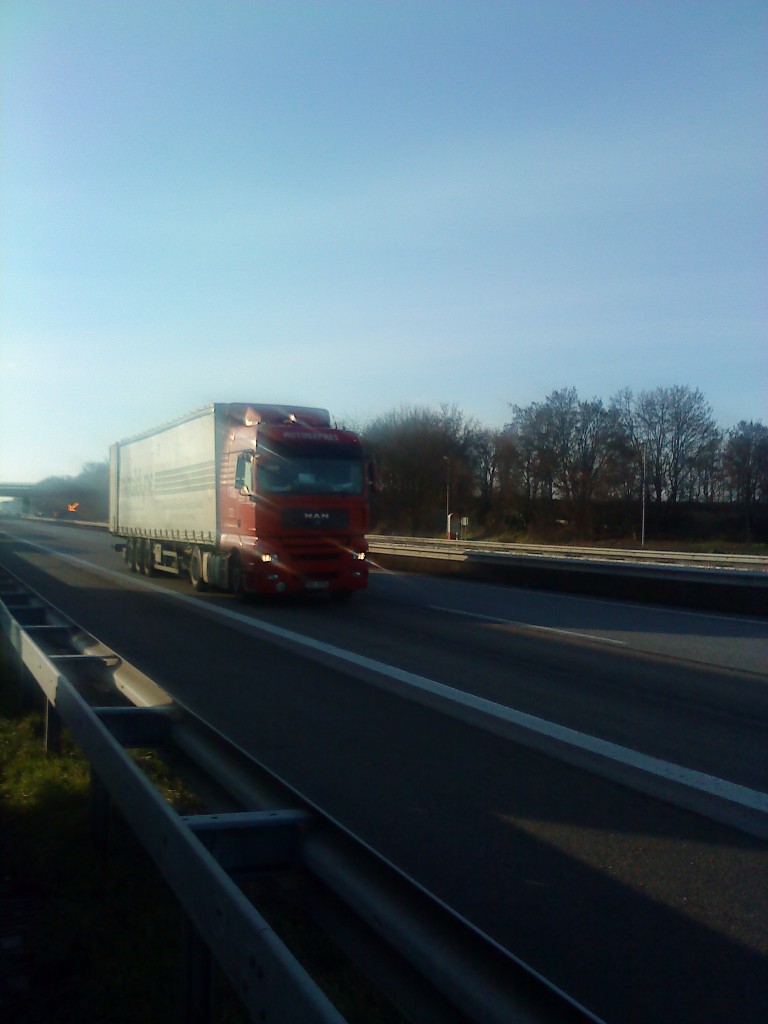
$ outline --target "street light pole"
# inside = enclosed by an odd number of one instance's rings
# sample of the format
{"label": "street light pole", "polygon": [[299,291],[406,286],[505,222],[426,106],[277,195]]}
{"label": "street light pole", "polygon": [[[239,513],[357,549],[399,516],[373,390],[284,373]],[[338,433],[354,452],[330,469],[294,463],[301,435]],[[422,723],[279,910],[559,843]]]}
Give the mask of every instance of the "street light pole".
{"label": "street light pole", "polygon": [[645,445],[643,445],[643,460],[642,483],[642,505],[641,528],[641,547],[644,548],[645,542],[646,514],[646,483],[647,461],[647,450]]}
{"label": "street light pole", "polygon": [[447,539],[451,539],[451,529],[450,498],[450,462],[448,456],[443,456],[444,460],[446,463],[446,535]]}

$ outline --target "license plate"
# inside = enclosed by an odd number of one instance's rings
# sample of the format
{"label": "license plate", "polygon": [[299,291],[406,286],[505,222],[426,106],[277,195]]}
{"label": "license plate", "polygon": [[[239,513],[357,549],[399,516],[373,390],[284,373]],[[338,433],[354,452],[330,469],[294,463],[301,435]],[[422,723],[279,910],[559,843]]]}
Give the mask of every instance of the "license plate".
{"label": "license plate", "polygon": [[307,590],[321,590],[328,589],[330,585],[329,581],[307,581],[305,585]]}

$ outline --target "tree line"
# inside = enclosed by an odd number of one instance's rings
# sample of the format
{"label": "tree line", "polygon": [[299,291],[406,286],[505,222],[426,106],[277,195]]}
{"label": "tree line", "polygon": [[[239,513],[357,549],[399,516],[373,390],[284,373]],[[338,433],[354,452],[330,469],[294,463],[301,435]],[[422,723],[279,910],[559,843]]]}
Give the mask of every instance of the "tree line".
{"label": "tree line", "polygon": [[[454,529],[465,516],[474,535],[559,534],[565,539],[637,535],[645,511],[649,530],[660,537],[716,531],[732,535],[732,539],[768,539],[768,429],[761,422],[743,421],[729,430],[720,429],[702,392],[686,386],[671,386],[635,393],[625,388],[606,404],[601,398],[582,399],[575,388],[555,390],[542,401],[510,406],[510,420],[495,431],[466,416],[454,404],[433,408],[405,406],[371,421],[361,431],[376,462],[380,488],[374,504],[374,530],[419,535],[445,533],[448,512]],[[703,510],[707,509],[711,522],[704,524]]]}
{"label": "tree line", "polygon": [[[768,428],[758,421],[742,421],[730,429],[720,429],[702,392],[684,385],[634,392],[625,388],[606,404],[600,398],[582,399],[573,387],[553,391],[542,401],[510,406],[510,419],[501,429],[489,429],[451,404],[434,408],[406,405],[356,427],[375,462],[379,487],[372,501],[372,531],[428,536],[445,534],[449,513],[454,533],[465,516],[470,536],[524,536],[534,539],[638,538],[644,511],[649,539],[720,535],[735,540],[768,540]],[[79,518],[102,521],[108,516],[108,463],[87,463],[79,476],[43,480],[34,488],[33,507],[63,516],[75,501]]]}

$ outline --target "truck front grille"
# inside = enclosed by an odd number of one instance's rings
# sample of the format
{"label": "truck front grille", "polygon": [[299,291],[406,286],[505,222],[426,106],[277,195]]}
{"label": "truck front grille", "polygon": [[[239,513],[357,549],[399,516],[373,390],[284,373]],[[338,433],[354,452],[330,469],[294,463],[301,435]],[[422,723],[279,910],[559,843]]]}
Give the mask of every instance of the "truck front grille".
{"label": "truck front grille", "polygon": [[314,509],[291,508],[282,510],[281,519],[281,525],[284,529],[320,531],[327,530],[342,530],[349,529],[349,508],[334,508],[322,510]]}

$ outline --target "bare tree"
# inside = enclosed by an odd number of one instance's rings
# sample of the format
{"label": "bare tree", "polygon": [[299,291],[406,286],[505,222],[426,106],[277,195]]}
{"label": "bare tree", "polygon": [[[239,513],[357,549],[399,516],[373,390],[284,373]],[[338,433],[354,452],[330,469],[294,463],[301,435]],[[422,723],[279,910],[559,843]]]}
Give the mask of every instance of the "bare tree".
{"label": "bare tree", "polygon": [[494,494],[498,486],[500,441],[501,435],[497,432],[486,429],[478,429],[474,435],[472,446],[472,461],[477,481],[476,485],[479,502],[478,517],[482,522],[486,521],[492,509]]}
{"label": "bare tree", "polygon": [[665,499],[674,504],[680,498],[686,475],[717,443],[718,431],[709,406],[701,392],[686,386],[675,386],[642,392],[632,410],[632,424],[633,436],[645,452],[652,495],[658,503]]}
{"label": "bare tree", "polygon": [[526,501],[529,505],[538,497],[553,498],[555,454],[552,448],[548,420],[548,411],[545,405],[540,403],[533,403],[527,407],[513,406],[513,419],[505,428],[508,436],[512,439],[518,462],[523,493]]}
{"label": "bare tree", "polygon": [[472,420],[467,420],[456,406],[443,405],[438,409],[404,406],[373,421],[363,432],[377,462],[382,491],[377,501],[379,517],[388,528],[417,533],[434,533],[441,528],[447,497],[454,512],[469,508],[475,487],[476,474],[473,459],[478,426]]}
{"label": "bare tree", "polygon": [[619,451],[620,421],[614,409],[606,409],[600,399],[580,400],[575,388],[553,391],[544,401],[525,408],[515,407],[513,423],[509,426],[514,432],[522,463],[522,476],[528,502],[532,501],[538,492],[566,500],[580,532],[591,534],[591,505],[594,498],[609,491],[613,479]]}
{"label": "bare tree", "polygon": [[729,432],[723,455],[724,473],[738,500],[744,506],[746,531],[747,537],[751,536],[752,524],[752,506],[762,500],[768,500],[768,428],[758,421],[741,421],[738,426]]}
{"label": "bare tree", "polygon": [[634,395],[630,389],[624,388],[611,400],[610,408],[614,417],[620,442],[617,447],[613,469],[614,486],[618,495],[625,499],[640,499],[647,468],[647,453],[640,435]]}
{"label": "bare tree", "polygon": [[722,491],[722,434],[717,428],[712,434],[689,459],[684,471],[684,491],[686,500],[690,502],[698,501],[713,502]]}
{"label": "bare tree", "polygon": [[700,391],[683,386],[676,386],[668,389],[670,413],[669,457],[668,462],[669,486],[669,498],[672,503],[678,501],[687,475],[698,465],[704,465],[715,450],[719,442],[719,433],[709,405]]}

